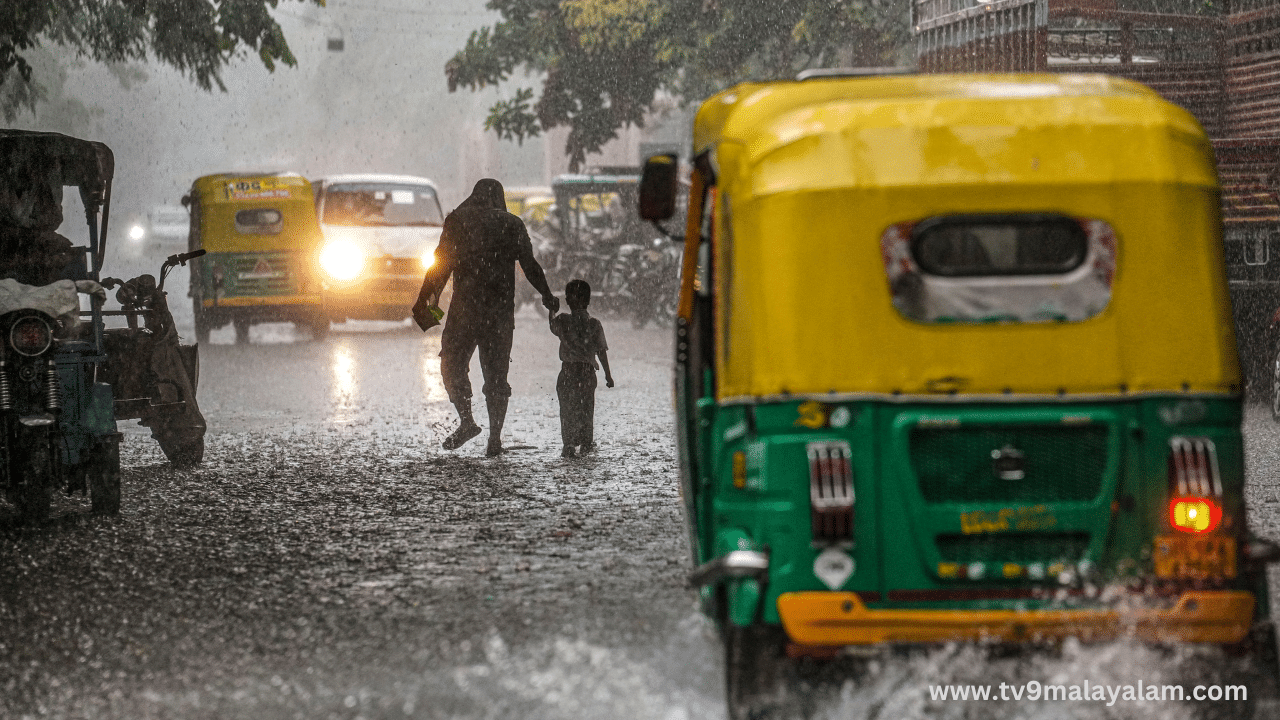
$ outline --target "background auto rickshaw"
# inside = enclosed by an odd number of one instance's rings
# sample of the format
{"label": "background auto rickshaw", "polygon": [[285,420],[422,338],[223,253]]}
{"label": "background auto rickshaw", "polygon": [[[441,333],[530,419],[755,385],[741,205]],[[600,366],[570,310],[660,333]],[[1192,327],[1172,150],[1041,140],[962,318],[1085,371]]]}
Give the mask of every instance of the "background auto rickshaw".
{"label": "background auto rickshaw", "polygon": [[311,327],[314,336],[326,335],[330,323],[322,305],[317,256],[322,240],[310,183],[300,175],[284,173],[226,173],[199,177],[183,200],[192,214],[188,250],[206,250],[208,254],[192,263],[190,287],[198,342],[207,342],[211,330],[233,323],[237,343],[247,343],[252,323],[287,321]]}
{"label": "background auto rickshaw", "polygon": [[[593,307],[602,313],[610,312],[630,317],[637,329],[652,320],[665,325],[673,319],[678,291],[680,249],[673,240],[636,220],[638,167],[602,167],[583,174],[560,175],[552,182],[555,203],[542,218],[532,212],[525,218],[541,265],[553,291],[559,291],[572,279],[584,279],[592,285]],[[531,302],[537,299],[531,293],[526,299]]]}
{"label": "background auto rickshaw", "polygon": [[[1248,704],[1275,695],[1278,669],[1265,570],[1280,548],[1250,534],[1245,513],[1241,385],[1223,257],[1220,206],[1211,146],[1194,118],[1141,85],[1096,75],[828,77],[737,86],[705,101],[694,122],[695,159],[677,332],[676,391],[682,487],[696,569],[690,577],[724,639],[729,714],[734,718],[789,717],[806,711],[805,674],[842,650],[973,640],[1028,648],[1069,638],[1190,644],[1220,656],[1214,668],[1248,684],[1249,701],[1228,705],[1230,717],[1248,717]],[[660,155],[646,165],[640,204],[642,216],[659,221],[675,212],[675,158]]]}

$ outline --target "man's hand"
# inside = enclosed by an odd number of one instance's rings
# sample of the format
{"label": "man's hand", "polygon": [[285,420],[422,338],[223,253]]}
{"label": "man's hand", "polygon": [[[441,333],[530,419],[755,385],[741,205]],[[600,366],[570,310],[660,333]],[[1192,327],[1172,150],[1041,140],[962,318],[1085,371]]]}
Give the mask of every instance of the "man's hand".
{"label": "man's hand", "polygon": [[610,376],[606,376],[606,388],[613,388],[615,384],[613,378]]}
{"label": "man's hand", "polygon": [[560,308],[560,301],[555,295],[551,294],[543,295],[542,303],[546,309],[552,313],[558,312]]}

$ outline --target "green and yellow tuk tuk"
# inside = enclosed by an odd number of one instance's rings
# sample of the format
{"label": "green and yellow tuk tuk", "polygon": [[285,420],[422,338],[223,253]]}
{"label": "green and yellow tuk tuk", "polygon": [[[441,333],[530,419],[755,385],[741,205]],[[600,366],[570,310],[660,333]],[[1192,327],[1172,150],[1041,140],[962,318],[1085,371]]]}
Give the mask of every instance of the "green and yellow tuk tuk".
{"label": "green and yellow tuk tuk", "polygon": [[[1100,76],[968,76],[834,77],[736,86],[707,100],[697,115],[677,340],[676,393],[683,496],[703,607],[724,632],[730,717],[780,717],[795,664],[858,647],[974,641],[1035,645],[1069,638],[1214,645],[1251,660],[1273,691],[1278,665],[1264,569],[1280,550],[1248,533],[1245,510],[1240,377],[1223,259],[1220,205],[1210,142],[1192,116],[1139,84]],[[642,185],[641,214],[652,221],[670,217],[675,207],[675,157],[650,158]]]}
{"label": "green and yellow tuk tuk", "polygon": [[207,342],[211,330],[233,323],[237,343],[248,342],[249,327],[254,323],[287,321],[310,326],[316,335],[326,334],[329,324],[323,308],[317,258],[322,239],[310,182],[297,174],[211,174],[197,179],[184,200],[191,212],[190,250],[206,249],[207,255],[192,262],[191,283],[197,342]]}

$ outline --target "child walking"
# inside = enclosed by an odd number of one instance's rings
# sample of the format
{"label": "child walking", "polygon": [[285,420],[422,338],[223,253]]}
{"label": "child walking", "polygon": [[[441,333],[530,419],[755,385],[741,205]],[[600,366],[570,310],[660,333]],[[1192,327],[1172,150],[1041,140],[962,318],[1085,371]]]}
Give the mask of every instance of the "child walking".
{"label": "child walking", "polygon": [[563,364],[557,382],[563,447],[562,457],[575,457],[575,447],[583,454],[593,452],[596,448],[593,434],[594,400],[596,385],[597,354],[604,371],[607,387],[612,388],[614,384],[607,356],[607,346],[601,321],[591,317],[587,310],[591,295],[590,285],[585,280],[577,279],[569,282],[565,289],[566,302],[572,312],[558,316],[553,309],[549,314],[550,329],[560,340],[559,357]]}

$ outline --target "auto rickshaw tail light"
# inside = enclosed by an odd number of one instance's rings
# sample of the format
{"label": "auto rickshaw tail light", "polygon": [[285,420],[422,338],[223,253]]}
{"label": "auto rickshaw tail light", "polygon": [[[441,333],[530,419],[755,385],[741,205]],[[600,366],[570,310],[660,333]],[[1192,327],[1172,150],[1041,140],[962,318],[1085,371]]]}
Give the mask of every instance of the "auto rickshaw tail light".
{"label": "auto rickshaw tail light", "polygon": [[1170,490],[1169,517],[1172,527],[1179,531],[1193,533],[1206,533],[1217,529],[1222,520],[1222,498],[1223,492],[1215,444],[1209,437],[1198,437],[1176,436],[1169,439],[1170,453],[1168,463],[1168,475]]}
{"label": "auto rickshaw tail light", "polygon": [[807,447],[810,475],[811,516],[813,541],[820,544],[837,544],[851,542],[853,538],[855,497],[853,483],[852,458],[849,444],[841,441],[809,443]]}
{"label": "auto rickshaw tail light", "polygon": [[1220,505],[1212,499],[1196,497],[1174,498],[1170,504],[1170,522],[1176,530],[1193,533],[1205,533],[1213,531],[1220,525],[1222,517],[1222,510]]}

